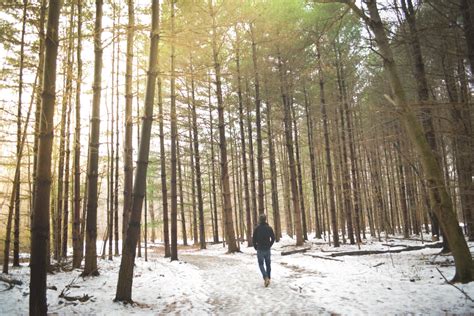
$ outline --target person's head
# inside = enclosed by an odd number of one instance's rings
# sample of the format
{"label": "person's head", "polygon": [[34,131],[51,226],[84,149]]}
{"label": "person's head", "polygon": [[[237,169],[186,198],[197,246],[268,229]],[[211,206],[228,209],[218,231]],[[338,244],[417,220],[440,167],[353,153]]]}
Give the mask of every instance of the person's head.
{"label": "person's head", "polygon": [[263,213],[259,215],[259,223],[262,224],[266,223],[267,219],[266,215]]}

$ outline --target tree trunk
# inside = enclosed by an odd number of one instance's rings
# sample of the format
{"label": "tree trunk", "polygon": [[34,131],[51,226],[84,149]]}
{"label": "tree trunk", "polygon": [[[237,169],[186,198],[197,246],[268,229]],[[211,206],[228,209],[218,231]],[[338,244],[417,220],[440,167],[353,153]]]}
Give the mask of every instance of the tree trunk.
{"label": "tree trunk", "polygon": [[191,78],[192,112],[193,134],[193,140],[194,148],[193,152],[195,159],[195,172],[196,176],[197,198],[198,203],[199,225],[199,233],[200,249],[206,249],[205,227],[204,220],[204,208],[203,203],[201,167],[200,159],[199,142],[197,119],[196,106],[195,93],[194,72],[192,59],[192,55],[190,63],[191,72]]}
{"label": "tree trunk", "polygon": [[132,111],[133,93],[132,89],[133,69],[133,51],[135,26],[134,5],[134,0],[128,0],[127,4],[128,8],[127,42],[126,57],[125,90],[125,123],[124,146],[124,173],[123,206],[122,239],[122,249],[125,244],[126,233],[130,216],[131,208],[131,200],[133,181],[133,129]]}
{"label": "tree trunk", "polygon": [[63,186],[64,184],[63,195],[62,209],[63,218],[62,216],[63,223],[58,223],[60,234],[62,231],[62,238],[59,239],[60,243],[58,245],[60,258],[67,258],[68,233],[69,215],[69,205],[70,163],[69,165],[70,157],[70,126],[72,106],[72,92],[73,70],[74,57],[73,56],[74,43],[73,39],[74,17],[75,14],[74,9],[74,3],[71,3],[71,7],[68,46],[66,74],[66,93],[65,93],[67,105],[64,140],[65,144],[64,153],[65,154],[64,161],[64,173]]}
{"label": "tree trunk", "polygon": [[247,79],[246,81],[246,99],[247,111],[246,115],[247,121],[247,126],[249,145],[249,154],[250,176],[250,188],[252,207],[251,205],[252,215],[252,221],[254,227],[258,225],[257,210],[257,193],[256,186],[254,156],[253,137],[251,117],[251,108],[250,97],[249,84]]}
{"label": "tree trunk", "polygon": [[264,189],[263,166],[263,155],[261,125],[261,108],[260,87],[259,78],[258,59],[256,47],[255,36],[253,26],[254,25],[250,24],[250,28],[252,51],[252,57],[254,74],[255,82],[255,102],[256,116],[255,121],[256,121],[257,155],[257,166],[258,188],[258,214],[265,214],[264,195]]}
{"label": "tree trunk", "polygon": [[[417,86],[418,99],[423,104],[422,110],[423,118],[422,122],[427,140],[433,153],[437,153],[437,143],[436,136],[434,132],[434,127],[431,108],[428,83],[424,65],[424,61],[423,59],[416,20],[415,11],[411,0],[402,0],[401,3],[403,11],[409,27],[409,42],[414,59],[413,63],[415,79]],[[435,205],[436,201],[430,201],[429,212],[432,213],[432,209],[431,205]],[[435,197],[437,201],[440,197]],[[439,163],[439,158],[437,158]]]}
{"label": "tree trunk", "polygon": [[224,108],[221,84],[221,73],[217,37],[216,14],[212,4],[212,0],[209,0],[209,7],[212,20],[212,47],[215,76],[216,91],[218,104],[219,138],[220,152],[221,178],[222,192],[224,204],[223,210],[224,218],[226,240],[228,245],[228,252],[231,253],[238,251],[238,247],[236,243],[232,214],[233,214],[232,209],[230,186],[228,168],[227,153],[225,129],[224,114]]}
{"label": "tree trunk", "polygon": [[474,21],[474,5],[472,1],[466,0],[460,0],[460,12],[463,18],[463,28],[465,36],[469,62],[470,64],[471,79],[470,81],[472,87],[474,80]]}
{"label": "tree trunk", "polygon": [[53,125],[55,97],[56,66],[58,47],[58,30],[61,2],[56,0],[49,0],[47,35],[45,39],[45,52],[43,78],[43,87],[40,117],[40,128],[37,159],[36,184],[36,190],[33,203],[34,207],[32,217],[31,237],[30,284],[29,309],[30,315],[45,315],[47,312],[46,289],[47,267],[47,246],[49,235],[49,216],[51,185],[51,157],[53,141]]}
{"label": "tree trunk", "polygon": [[[65,156],[64,186],[64,195],[63,214],[62,233],[61,258],[67,258],[68,235],[69,213],[69,206],[70,168],[70,127],[71,123],[72,101],[72,67],[73,61],[71,61],[70,64],[71,65],[68,69],[69,84],[68,101],[68,108],[66,120],[66,133]],[[71,44],[70,48],[72,53],[73,45],[73,40],[71,35]],[[70,31],[72,35],[72,20],[71,23],[71,29]],[[73,8],[70,9],[74,12]],[[70,14],[73,16],[73,13]]]}
{"label": "tree trunk", "polygon": [[354,217],[357,243],[361,243],[361,239],[360,235],[361,227],[360,223],[361,221],[360,209],[361,205],[360,188],[359,179],[358,181],[357,162],[358,160],[356,156],[355,147],[354,135],[353,131],[355,130],[350,111],[349,110],[349,105],[345,80],[344,69],[343,65],[341,65],[341,81],[343,97],[344,111],[346,118],[347,125],[348,129],[349,153],[351,164],[351,173],[352,185],[354,192]]}
{"label": "tree trunk", "polygon": [[301,213],[302,231],[304,240],[308,240],[307,229],[306,217],[306,213],[304,199],[303,180],[300,154],[298,132],[298,126],[295,109],[295,106],[291,100],[291,107],[293,124],[294,134],[294,138],[296,162],[297,177],[298,183],[298,189],[300,204]]}
{"label": "tree trunk", "polygon": [[310,112],[310,108],[311,106],[305,86],[303,86],[304,97],[305,111],[306,116],[307,120],[308,143],[308,147],[310,157],[311,171],[312,188],[313,196],[313,200],[315,216],[315,228],[316,238],[321,238],[321,224],[319,216],[318,205],[317,179],[317,169],[315,155],[314,151],[315,151],[314,145],[313,132],[314,127],[313,122],[312,116]]}
{"label": "tree trunk", "polygon": [[[179,191],[180,198],[181,226],[183,241],[183,245],[186,246],[188,245],[187,239],[186,224],[184,208],[184,201],[183,182],[182,173],[181,158],[179,140],[178,138],[177,145],[177,153],[178,173]],[[152,222],[154,218],[153,210],[151,210]],[[152,238],[154,238],[154,229],[153,227],[152,234]]]}
{"label": "tree trunk", "polygon": [[114,106],[116,106],[114,96],[116,85],[116,78],[119,74],[115,72],[116,56],[116,7],[112,2],[112,24],[112,61],[111,65],[112,69],[111,76],[111,97],[110,120],[110,127],[108,130],[110,133],[110,154],[108,158],[109,163],[108,182],[108,188],[109,192],[108,197],[109,201],[108,206],[109,210],[108,217],[108,260],[113,260],[114,214],[114,200],[115,198],[114,181],[115,159],[116,153],[114,148],[115,120]]}
{"label": "tree trunk", "polygon": [[74,10],[72,6],[71,10],[68,30],[69,36],[66,61],[64,64],[65,82],[65,89],[63,90],[62,101],[59,150],[59,157],[57,179],[57,195],[56,218],[53,218],[54,227],[53,232],[55,234],[54,251],[54,259],[59,260],[61,253],[62,226],[64,206],[66,202],[64,198],[64,180],[65,175],[64,173],[65,155],[66,151],[65,147],[66,139],[66,129],[68,108],[71,107],[69,103],[72,87],[72,66],[71,57],[73,47],[72,36]]}
{"label": "tree trunk", "polygon": [[133,273],[135,257],[135,252],[139,236],[142,206],[146,188],[146,181],[150,142],[151,131],[153,116],[153,107],[156,84],[156,80],[158,72],[157,62],[158,54],[159,32],[159,0],[152,0],[152,27],[150,35],[150,47],[145,100],[145,108],[142,120],[141,138],[138,155],[132,198],[132,209],[123,251],[119,273],[115,301],[133,302],[131,297],[132,291]]}
{"label": "tree trunk", "polygon": [[[115,84],[116,90],[115,94],[116,98],[116,104],[115,131],[116,133],[115,138],[116,142],[115,147],[115,166],[114,171],[115,175],[114,184],[114,241],[114,255],[117,256],[119,255],[119,225],[118,202],[119,170],[119,113],[120,109],[119,106],[119,102],[120,98],[119,91],[120,55],[121,55],[120,46],[121,41],[120,32],[118,32],[117,37],[117,50],[116,77],[115,75],[116,82]],[[118,18],[118,23],[120,26],[120,17],[121,15],[119,11]],[[116,4],[114,2],[114,9]]]}
{"label": "tree trunk", "polygon": [[[39,45],[38,64],[37,75],[39,80],[37,85],[41,89],[43,85],[43,76],[45,45],[45,25],[47,5],[47,0],[41,0],[40,12],[39,27]],[[39,137],[34,137],[33,152],[34,157],[33,160],[33,172],[32,176],[33,180],[32,193],[32,201],[36,200],[34,197],[36,190],[36,181],[37,177],[36,173],[37,169],[37,158]],[[40,125],[40,117],[42,97],[41,93],[37,93],[36,96],[35,122],[34,125],[34,135],[39,135]],[[32,217],[32,210],[34,209],[34,205],[32,202],[32,208],[30,212],[30,220]]]}
{"label": "tree trunk", "polygon": [[177,212],[178,214],[177,205],[177,155],[176,151],[177,133],[176,97],[175,90],[175,47],[174,43],[175,39],[175,32],[174,28],[175,20],[175,0],[171,0],[170,8],[171,12],[171,49],[170,92],[171,104],[170,111],[171,133],[171,201],[171,261],[178,260],[177,247]]}
{"label": "tree trunk", "polygon": [[83,255],[83,250],[80,231],[81,192],[80,187],[80,174],[81,176],[80,163],[81,135],[80,136],[81,126],[81,112],[80,114],[81,103],[80,99],[81,95],[82,71],[82,59],[81,55],[82,45],[82,0],[77,0],[77,56],[77,70],[76,93],[75,120],[74,145],[74,158],[73,167],[74,171],[73,188],[74,201],[73,206],[73,227],[72,231],[73,247],[73,268],[78,268],[80,267]]}
{"label": "tree trunk", "polygon": [[[191,181],[192,184],[191,189],[191,195],[192,217],[192,224],[193,244],[196,245],[198,244],[198,226],[197,221],[198,215],[197,216],[196,193],[196,187],[195,183],[196,183],[194,156],[193,141],[192,133],[191,104],[189,104],[188,123],[189,153],[190,151]],[[188,92],[188,100],[189,98],[189,90]]]}
{"label": "tree trunk", "polygon": [[94,31],[94,53],[95,57],[94,64],[94,73],[93,94],[91,124],[88,163],[87,171],[88,181],[87,206],[86,235],[86,248],[85,265],[83,273],[84,276],[94,275],[98,275],[96,243],[97,235],[97,218],[98,196],[98,169],[99,147],[100,125],[100,109],[101,87],[102,57],[103,50],[101,41],[103,6],[103,0],[96,0],[96,15]]}
{"label": "tree trunk", "polygon": [[167,187],[166,164],[166,156],[164,140],[164,121],[163,108],[162,93],[161,80],[158,76],[158,89],[159,123],[160,153],[161,180],[162,196],[163,218],[163,230],[165,250],[165,257],[171,257],[170,249],[169,230],[168,207],[168,192]]}
{"label": "tree trunk", "polygon": [[[112,56],[111,97],[112,100],[111,105],[111,110],[108,114],[109,119],[107,122],[108,131],[110,132],[110,140],[108,144],[108,155],[107,159],[108,163],[107,182],[107,188],[108,192],[107,199],[107,238],[108,244],[108,260],[113,260],[113,215],[114,193],[113,183],[114,177],[114,158],[115,154],[114,149],[114,96],[113,94],[115,86],[115,72],[115,43],[112,48],[113,53]],[[115,40],[115,35],[113,31],[113,43]],[[112,28],[114,29],[114,25]]]}
{"label": "tree trunk", "polygon": [[[20,146],[18,152],[17,160],[15,166],[15,170],[13,187],[12,191],[10,195],[9,208],[6,231],[7,232],[5,240],[4,250],[3,273],[8,273],[8,269],[9,261],[11,228],[12,224],[12,220],[17,193],[17,187],[15,184],[20,181],[19,178],[20,175],[21,161],[23,154],[23,150],[26,139],[27,133],[27,129],[32,109],[33,102],[33,98],[32,98],[28,111],[24,128],[22,133],[20,130],[22,137],[20,141]],[[37,83],[37,75],[34,82]],[[33,91],[34,96],[35,91]],[[36,73],[39,75],[39,72]]]}
{"label": "tree trunk", "polygon": [[153,195],[149,197],[150,205],[150,217],[152,225],[151,238],[151,242],[154,243],[155,243],[156,239],[156,231],[155,227],[156,225],[155,216],[154,201],[154,197]]}
{"label": "tree trunk", "polygon": [[346,131],[346,126],[344,109],[342,93],[342,88],[340,75],[339,64],[337,64],[338,87],[339,89],[340,113],[341,129],[340,127],[341,135],[340,133],[342,152],[342,161],[341,165],[343,177],[342,182],[343,198],[344,202],[345,218],[347,222],[347,234],[351,245],[355,243],[353,228],[353,222],[352,220],[353,216],[351,198],[350,180],[351,176],[348,170],[349,164],[353,164],[355,161],[350,162],[347,152]]}
{"label": "tree trunk", "polygon": [[[248,173],[247,157],[245,137],[244,124],[243,102],[242,91],[241,73],[240,66],[240,40],[239,31],[236,25],[235,34],[236,32],[236,60],[237,82],[237,91],[239,107],[239,125],[240,129],[242,165],[243,171],[244,188],[245,198],[244,198],[246,217],[246,225],[247,247],[253,247],[252,236],[252,222],[250,202],[250,195]],[[251,140],[249,137],[249,143]]]}
{"label": "tree trunk", "polygon": [[290,172],[290,181],[291,191],[294,213],[294,219],[296,234],[296,246],[301,246],[304,242],[303,237],[299,196],[297,184],[297,177],[294,153],[291,120],[291,106],[288,95],[286,79],[281,59],[279,56],[278,64],[280,77],[280,85],[281,93],[284,109],[285,138]]}
{"label": "tree trunk", "polygon": [[[20,159],[21,135],[21,117],[23,85],[24,52],[24,48],[25,42],[24,43],[25,34],[26,20],[27,0],[23,0],[23,6],[22,27],[20,49],[20,62],[19,85],[18,98],[17,121],[17,159]],[[15,195],[14,234],[13,261],[13,266],[20,266],[19,258],[20,246],[20,201],[21,181],[21,177],[19,173],[17,178],[14,184],[16,186]]]}
{"label": "tree trunk", "polygon": [[336,207],[334,199],[334,186],[332,170],[332,163],[331,159],[329,139],[328,122],[326,106],[325,93],[324,87],[325,83],[324,75],[322,71],[320,51],[319,50],[319,43],[317,43],[317,50],[319,81],[320,92],[321,110],[323,125],[324,138],[326,157],[326,163],[327,177],[329,193],[330,210],[331,216],[331,224],[333,232],[333,237],[334,247],[339,247],[338,224],[337,222]]}
{"label": "tree trunk", "polygon": [[349,4],[365,21],[374,33],[384,61],[384,65],[387,70],[392,88],[395,96],[395,102],[401,111],[402,119],[409,136],[419,155],[427,178],[429,190],[433,200],[438,198],[437,203],[434,207],[436,216],[439,220],[453,254],[455,262],[456,273],[452,281],[457,281],[465,283],[472,281],[474,276],[474,267],[469,249],[463,235],[455,214],[451,199],[445,185],[441,169],[432,151],[420,125],[407,101],[405,93],[397,70],[392,51],[387,38],[383,24],[380,18],[377,6],[375,0],[370,0],[367,2],[370,18],[365,15],[355,4]]}
{"label": "tree trunk", "polygon": [[214,241],[215,243],[219,242],[219,237],[217,207],[217,195],[216,191],[215,170],[215,163],[214,142],[213,121],[213,117],[212,112],[213,108],[211,100],[211,76],[209,75],[208,95],[209,113],[210,126],[211,152],[211,167],[212,189],[212,198],[214,209],[214,224],[215,230]]}
{"label": "tree trunk", "polygon": [[291,199],[289,189],[290,181],[288,169],[288,163],[286,158],[285,160],[285,155],[287,154],[284,149],[283,141],[280,141],[281,147],[279,158],[280,158],[280,167],[282,175],[281,180],[281,184],[283,188],[284,198],[285,204],[285,212],[286,232],[292,239],[294,234],[293,228],[293,224],[290,207]]}
{"label": "tree trunk", "polygon": [[[281,220],[279,202],[278,192],[277,171],[274,143],[274,139],[272,121],[271,116],[272,110],[271,103],[268,99],[268,91],[266,91],[267,99],[266,105],[267,127],[267,132],[269,152],[269,156],[271,179],[272,205],[273,212],[275,235],[275,239],[277,243],[282,236],[281,229]],[[247,186],[247,192],[248,190],[248,184]],[[247,219],[249,222],[250,218]]]}

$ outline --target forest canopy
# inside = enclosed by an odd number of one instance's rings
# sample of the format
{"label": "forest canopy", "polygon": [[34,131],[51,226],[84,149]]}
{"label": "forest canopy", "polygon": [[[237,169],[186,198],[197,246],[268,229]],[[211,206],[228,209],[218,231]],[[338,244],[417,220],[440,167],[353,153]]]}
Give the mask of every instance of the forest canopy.
{"label": "forest canopy", "polygon": [[[45,286],[47,268],[72,258],[73,268],[83,267],[85,276],[98,274],[97,255],[122,257],[116,300],[130,301],[135,252],[140,257],[143,243],[163,241],[165,256],[178,261],[178,245],[194,244],[205,250],[207,242],[225,242],[228,253],[252,246],[252,233],[260,214],[266,213],[278,239],[288,234],[298,247],[314,237],[337,247],[342,243],[363,245],[367,239],[398,235],[443,241],[443,250],[453,255],[457,272],[452,281],[469,282],[474,279],[474,267],[466,240],[474,240],[474,144],[472,103],[474,82],[474,5],[468,0],[365,0],[361,3],[348,0],[160,1],[25,0],[0,2],[0,124],[0,198],[0,248],[4,274],[11,263],[17,266],[26,253],[38,278],[31,281],[34,286]],[[46,309],[40,290],[38,298],[30,298],[30,309]]]}

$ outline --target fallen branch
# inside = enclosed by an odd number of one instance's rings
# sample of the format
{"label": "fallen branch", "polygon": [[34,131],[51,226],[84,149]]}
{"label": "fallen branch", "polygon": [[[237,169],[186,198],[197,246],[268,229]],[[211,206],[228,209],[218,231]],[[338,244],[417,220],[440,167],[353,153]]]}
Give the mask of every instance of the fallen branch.
{"label": "fallen branch", "polygon": [[1,276],[0,274],[0,281],[7,283],[10,286],[4,290],[2,291],[6,291],[11,289],[16,285],[23,285],[23,283],[22,281],[10,278],[2,274]]}
{"label": "fallen branch", "polygon": [[462,293],[464,294],[466,298],[470,300],[472,302],[474,302],[474,300],[462,289],[458,287],[451,282],[447,280],[447,279],[443,274],[438,268],[436,268],[437,270],[447,283],[451,285],[457,289]]}
{"label": "fallen branch", "polygon": [[322,259],[336,261],[341,262],[345,262],[343,260],[331,258],[329,257],[320,256],[312,254],[306,254],[306,253],[303,255],[314,257],[312,258],[317,258]]}
{"label": "fallen branch", "polygon": [[77,277],[76,277],[72,279],[70,283],[66,285],[59,295],[59,297],[71,302],[72,301],[86,302],[87,301],[93,297],[86,294],[84,294],[81,296],[69,296],[68,293],[71,288],[79,288],[79,286],[74,284],[76,283]]}
{"label": "fallen branch", "polygon": [[395,247],[402,247],[407,248],[405,247],[409,247],[411,246],[400,244],[382,244],[382,246]]}
{"label": "fallen branch", "polygon": [[67,296],[66,294],[62,293],[59,296],[59,297],[64,299],[67,301],[74,301],[85,302],[92,298],[94,296],[89,296],[88,294],[84,294],[81,296]]}
{"label": "fallen branch", "polygon": [[329,250],[321,249],[321,252],[326,253],[336,253],[341,252],[343,251],[337,250]]}
{"label": "fallen branch", "polygon": [[415,238],[410,238],[394,237],[389,237],[389,239],[403,240],[407,240],[421,242],[423,243],[430,242],[430,240]]}
{"label": "fallen branch", "polygon": [[281,254],[282,256],[289,255],[297,253],[303,253],[311,249],[310,247],[306,247],[304,248],[298,249],[286,251],[282,251]]}
{"label": "fallen branch", "polygon": [[433,244],[428,244],[421,246],[410,246],[405,248],[392,250],[371,250],[353,251],[334,253],[330,254],[331,257],[346,256],[370,255],[375,254],[394,253],[398,253],[407,251],[411,251],[420,250],[426,248],[442,248],[443,244],[442,242]]}

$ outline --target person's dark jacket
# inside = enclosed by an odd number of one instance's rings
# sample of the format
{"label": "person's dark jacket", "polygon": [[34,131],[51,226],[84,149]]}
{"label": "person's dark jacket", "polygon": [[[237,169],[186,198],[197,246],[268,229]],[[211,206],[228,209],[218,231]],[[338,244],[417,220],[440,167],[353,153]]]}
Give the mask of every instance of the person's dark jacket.
{"label": "person's dark jacket", "polygon": [[266,223],[260,223],[255,229],[253,233],[253,245],[256,250],[266,250],[270,249],[274,242],[275,241],[275,237],[273,229]]}

